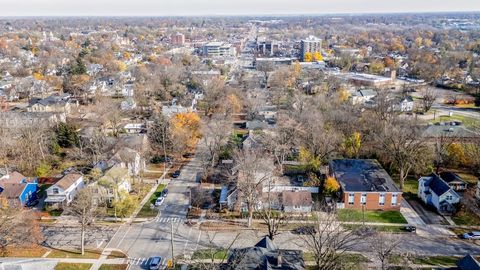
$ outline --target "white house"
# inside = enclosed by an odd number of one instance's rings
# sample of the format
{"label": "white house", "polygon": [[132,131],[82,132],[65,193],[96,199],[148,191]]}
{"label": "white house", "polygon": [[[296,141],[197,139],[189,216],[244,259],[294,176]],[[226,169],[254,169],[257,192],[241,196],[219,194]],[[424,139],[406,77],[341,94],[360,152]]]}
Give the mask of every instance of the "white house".
{"label": "white house", "polygon": [[111,168],[104,173],[106,174],[97,181],[89,185],[93,188],[93,191],[98,202],[111,202],[115,197],[115,191],[118,194],[125,193],[129,194],[132,190],[130,181],[130,177],[128,176],[127,169],[123,168]]}
{"label": "white house", "polygon": [[308,191],[282,191],[282,208],[284,212],[291,213],[310,213],[312,209],[313,203],[311,193]]}
{"label": "white house", "polygon": [[107,162],[108,167],[122,168],[126,168],[128,170],[128,174],[132,176],[138,176],[141,170],[145,169],[145,163],[142,159],[139,152],[133,149],[127,147],[123,147],[114,154]]}
{"label": "white house", "polygon": [[418,180],[418,196],[425,204],[430,205],[436,208],[439,213],[446,214],[452,213],[455,209],[455,205],[460,202],[460,196],[441,178],[435,174],[431,174],[430,176],[422,177]]}
{"label": "white house", "polygon": [[411,96],[407,96],[397,100],[397,101],[393,106],[395,111],[406,112],[412,112],[414,107],[414,101],[412,97]]}
{"label": "white house", "polygon": [[54,184],[46,190],[47,194],[47,198],[45,199],[45,203],[49,205],[56,205],[58,206],[63,205],[67,205],[72,202],[79,190],[84,189],[83,175],[76,173],[69,173],[62,177],[58,182]]}
{"label": "white house", "polygon": [[359,104],[363,104],[365,103],[373,100],[377,94],[378,93],[374,90],[370,89],[360,89],[362,90],[357,90],[353,95],[352,93],[351,100],[352,104],[356,105]]}

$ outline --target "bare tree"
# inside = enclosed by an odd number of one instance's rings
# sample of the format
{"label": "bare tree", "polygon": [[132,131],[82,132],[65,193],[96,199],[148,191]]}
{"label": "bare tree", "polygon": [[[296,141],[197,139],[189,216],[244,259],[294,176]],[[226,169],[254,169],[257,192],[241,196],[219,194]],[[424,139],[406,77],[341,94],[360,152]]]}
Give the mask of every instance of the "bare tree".
{"label": "bare tree", "polygon": [[248,150],[244,149],[236,152],[234,158],[238,167],[237,183],[238,195],[238,199],[245,204],[248,212],[248,227],[251,227],[253,219],[253,213],[256,209],[261,196],[263,184],[271,179],[273,170],[273,165],[267,157],[259,150]]}
{"label": "bare tree", "polygon": [[[206,247],[202,251],[206,258],[206,260],[199,260],[193,259],[193,263],[189,261],[189,264],[193,264],[194,269],[205,270],[216,270],[225,269],[223,264],[225,263],[228,258],[228,252],[241,236],[241,233],[237,233],[233,239],[233,240],[229,242],[228,247],[225,249],[217,244],[215,242],[217,234],[216,232],[206,231],[207,241],[203,243],[201,243],[202,247]],[[219,256],[220,258],[220,262],[218,262]],[[229,265],[230,268],[233,265]]]}
{"label": "bare tree", "polygon": [[401,242],[401,238],[394,235],[388,234],[377,233],[371,240],[370,245],[374,253],[381,263],[381,269],[383,270],[387,269],[389,260],[392,256],[398,247]]}
{"label": "bare tree", "polygon": [[268,230],[268,235],[271,240],[274,240],[274,237],[279,234],[279,229],[286,225],[288,222],[288,216],[280,211],[274,209],[274,205],[280,205],[279,199],[277,195],[279,193],[272,193],[269,184],[269,189],[267,193],[267,206],[262,209],[259,214],[262,219]]}
{"label": "bare tree", "polygon": [[277,131],[274,133],[270,133],[266,134],[266,138],[263,140],[268,150],[275,158],[275,160],[279,169],[279,173],[283,175],[284,169],[283,164],[295,145],[296,137],[295,138],[296,128],[299,125],[293,119],[286,116],[281,115],[278,120]]}
{"label": "bare tree", "polygon": [[0,201],[0,256],[4,257],[8,255],[8,246],[25,247],[30,247],[33,245],[39,244],[43,239],[38,222],[33,212],[29,210],[25,210],[21,208],[12,205],[8,206]]}
{"label": "bare tree", "polygon": [[92,189],[86,188],[78,192],[76,197],[66,210],[67,213],[75,217],[80,224],[81,232],[81,237],[80,241],[81,245],[81,254],[84,255],[85,249],[85,235],[87,228],[93,226],[97,217],[103,213],[103,209],[99,208],[97,204],[94,199],[94,195]]}
{"label": "bare tree", "polygon": [[305,247],[311,252],[312,252],[315,260],[316,268],[324,270],[336,270],[341,268],[341,260],[344,253],[350,251],[363,237],[358,234],[354,231],[347,229],[338,222],[336,212],[315,212],[314,215],[315,219],[314,230],[309,230],[306,234],[301,236],[303,245]]}
{"label": "bare tree", "polygon": [[231,133],[232,127],[231,122],[227,119],[220,117],[215,117],[215,116],[210,119],[203,125],[202,132],[203,135],[202,142],[206,147],[207,152],[205,156],[207,164],[208,162],[211,169],[216,165],[218,157],[219,152],[222,146],[226,144]]}
{"label": "bare tree", "polygon": [[434,103],[438,95],[434,87],[426,87],[425,88],[421,90],[422,105],[423,109],[424,112],[428,112],[430,110]]}
{"label": "bare tree", "polygon": [[434,150],[435,156],[434,161],[435,171],[438,175],[440,168],[445,166],[448,161],[449,149],[452,144],[457,140],[456,136],[450,136],[449,132],[450,131],[447,130],[443,131],[441,135],[435,139]]}

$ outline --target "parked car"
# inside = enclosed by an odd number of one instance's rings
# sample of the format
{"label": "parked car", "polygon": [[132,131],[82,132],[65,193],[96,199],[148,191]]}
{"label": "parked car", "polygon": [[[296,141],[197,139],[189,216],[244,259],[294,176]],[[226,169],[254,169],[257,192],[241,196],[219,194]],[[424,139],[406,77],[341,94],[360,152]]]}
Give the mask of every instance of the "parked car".
{"label": "parked car", "polygon": [[165,197],[160,197],[158,198],[157,198],[155,202],[155,206],[160,206],[163,202]]}
{"label": "parked car", "polygon": [[166,187],[162,192],[161,195],[162,197],[166,197],[169,191]]}
{"label": "parked car", "polygon": [[151,257],[150,260],[149,269],[152,270],[156,270],[160,269],[162,261],[162,258],[159,256],[155,257]]}
{"label": "parked car", "polygon": [[178,178],[180,175],[180,170],[175,170],[177,171],[173,172],[172,177],[174,178]]}
{"label": "parked car", "polygon": [[315,230],[314,226],[303,226],[293,229],[292,232],[294,234],[304,235],[311,234],[315,234],[316,232],[316,228]]}
{"label": "parked car", "polygon": [[408,232],[416,232],[416,227],[411,225],[408,225],[403,228],[403,229]]}
{"label": "parked car", "polygon": [[186,153],[182,155],[184,156],[182,157],[186,158],[190,158],[194,156],[194,153]]}
{"label": "parked car", "polygon": [[480,240],[480,231],[474,231],[472,232],[464,233],[462,236],[463,239],[474,240]]}

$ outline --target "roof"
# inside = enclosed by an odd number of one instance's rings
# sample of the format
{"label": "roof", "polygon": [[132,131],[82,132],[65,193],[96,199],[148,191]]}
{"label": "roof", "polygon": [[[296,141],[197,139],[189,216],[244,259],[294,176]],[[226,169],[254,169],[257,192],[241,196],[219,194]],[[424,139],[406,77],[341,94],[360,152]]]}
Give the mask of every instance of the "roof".
{"label": "roof", "polygon": [[341,186],[344,192],[400,192],[387,172],[380,165],[377,160],[369,159],[338,159],[330,162],[330,169]]}
{"label": "roof", "polygon": [[452,172],[442,172],[441,171],[440,176],[445,182],[449,183],[454,182],[458,182],[465,183],[461,177],[457,174]]}
{"label": "roof", "polygon": [[256,246],[239,249],[233,249],[230,254],[226,268],[227,269],[239,269],[243,270],[252,269],[264,270],[275,269],[283,269],[290,270],[305,269],[305,266],[303,258],[303,254],[301,250],[278,250],[268,237],[264,237]]}
{"label": "roof", "polygon": [[291,206],[311,206],[312,204],[312,200],[311,193],[308,191],[283,191],[282,194],[282,200],[284,205]]}
{"label": "roof", "polygon": [[440,196],[449,191],[450,190],[450,186],[441,178],[437,175],[436,174],[432,174],[428,177],[430,177],[430,180],[426,183],[434,193]]}
{"label": "roof", "polygon": [[55,185],[63,189],[64,190],[68,189],[71,186],[80,178],[82,177],[82,175],[77,173],[69,173],[62,177]]}
{"label": "roof", "polygon": [[467,255],[456,263],[459,269],[462,270],[480,270],[480,264],[474,257],[469,254],[470,255]]}
{"label": "roof", "polygon": [[16,172],[9,173],[9,174],[4,176],[4,180],[3,178],[0,182],[3,184],[10,183],[22,183],[22,182],[25,178],[26,182],[29,182],[29,179],[28,179],[23,175],[21,173],[14,171]]}
{"label": "roof", "polygon": [[17,183],[6,183],[3,187],[4,189],[2,193],[0,194],[4,197],[8,199],[12,199],[19,198],[26,186],[25,184]]}

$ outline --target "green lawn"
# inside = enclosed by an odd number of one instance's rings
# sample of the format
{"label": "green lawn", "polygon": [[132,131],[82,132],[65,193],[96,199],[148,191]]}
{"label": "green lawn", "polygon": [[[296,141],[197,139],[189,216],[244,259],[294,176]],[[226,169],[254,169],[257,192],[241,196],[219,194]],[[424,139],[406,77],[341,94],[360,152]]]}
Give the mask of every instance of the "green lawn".
{"label": "green lawn", "polygon": [[197,250],[193,253],[192,258],[194,260],[207,259],[211,259],[213,255],[214,259],[216,259],[221,260],[225,258],[226,260],[228,253],[228,251],[223,249],[216,249],[218,250],[212,249],[200,249],[202,250]]}
{"label": "green lawn", "polygon": [[158,210],[154,208],[152,209],[150,204],[154,204],[157,198],[160,197],[162,192],[165,187],[166,186],[162,184],[158,186],[156,190],[145,204],[140,211],[137,216],[139,218],[145,218],[154,217],[158,214]]}
{"label": "green lawn", "polygon": [[79,251],[65,250],[52,250],[52,252],[46,257],[49,258],[74,258],[93,259],[97,259],[101,256],[101,251],[97,250],[85,250],[85,254],[83,256]]}
{"label": "green lawn", "polygon": [[443,266],[453,266],[462,257],[448,256],[434,256],[420,257],[420,256],[412,259],[412,263],[422,265]]}
{"label": "green lawn", "polygon": [[128,265],[126,264],[102,264],[99,269],[100,270],[126,270],[128,267]]}
{"label": "green lawn", "polygon": [[455,111],[451,117],[447,115],[443,115],[437,118],[437,120],[441,122],[456,121],[461,121],[463,125],[464,125],[468,128],[469,127],[473,127],[479,124],[479,120],[474,118],[463,116],[464,115],[455,114]]}
{"label": "green lawn", "polygon": [[[408,233],[408,232],[404,230],[404,226],[369,226],[367,227],[372,228],[376,231],[381,232],[400,233]],[[348,229],[351,230],[357,229],[361,227],[363,225],[357,224],[344,224],[343,226]]]}
{"label": "green lawn", "polygon": [[[365,211],[365,222],[389,223],[395,223],[406,224],[407,222],[399,211]],[[338,212],[338,218],[340,221],[361,222],[363,221],[363,214],[361,210],[345,209],[340,209]]]}
{"label": "green lawn", "polygon": [[92,264],[82,263],[58,263],[55,268],[55,270],[88,270],[91,268]]}

